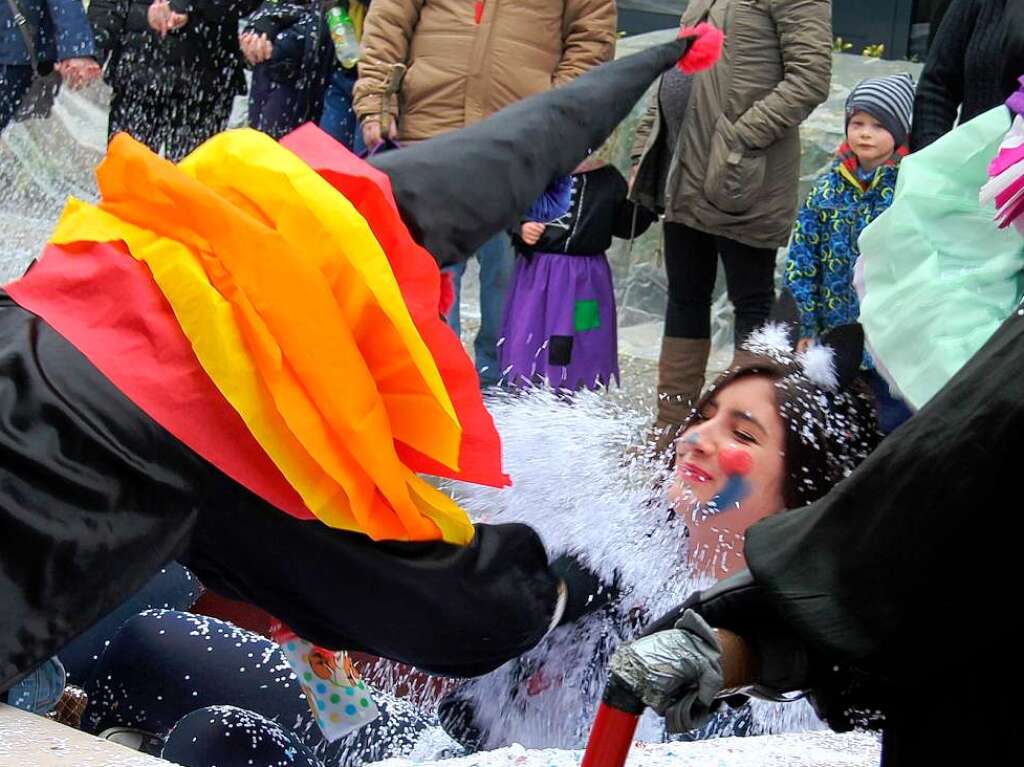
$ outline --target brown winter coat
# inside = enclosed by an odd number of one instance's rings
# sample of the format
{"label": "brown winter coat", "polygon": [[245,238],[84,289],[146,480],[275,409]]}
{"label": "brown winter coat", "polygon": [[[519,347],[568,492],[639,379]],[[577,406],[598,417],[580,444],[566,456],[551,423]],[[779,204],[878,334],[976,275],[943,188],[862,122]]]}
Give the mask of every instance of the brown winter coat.
{"label": "brown winter coat", "polygon": [[[421,140],[478,121],[512,103],[568,81],[613,57],[617,23],[615,0],[485,0],[479,25],[476,21],[474,0],[374,0],[366,18],[362,41],[363,51],[354,93],[355,111],[361,120],[382,115],[398,118],[401,141]],[[385,93],[389,70],[396,63],[409,66],[397,98]]]}
{"label": "brown winter coat", "polygon": [[[666,219],[755,247],[774,248],[786,245],[797,212],[800,153],[799,124],[828,96],[831,71],[831,0],[692,0],[682,17],[684,25],[696,24],[710,9],[709,22],[726,32],[724,55],[714,68],[696,76],[677,146],[667,149],[659,139],[662,126],[656,98],[638,130],[633,159],[640,162],[631,197],[646,207],[665,211]],[[674,152],[663,201],[655,199],[662,151]]]}

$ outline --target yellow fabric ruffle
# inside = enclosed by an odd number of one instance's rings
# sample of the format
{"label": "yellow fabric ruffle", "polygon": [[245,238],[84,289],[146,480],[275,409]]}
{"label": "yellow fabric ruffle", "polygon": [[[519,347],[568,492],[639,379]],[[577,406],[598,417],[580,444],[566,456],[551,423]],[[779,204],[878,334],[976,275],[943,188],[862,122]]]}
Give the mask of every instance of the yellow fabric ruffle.
{"label": "yellow fabric ruffle", "polygon": [[332,527],[360,531],[376,539],[470,541],[474,530],[462,509],[400,462],[393,445],[396,439],[447,466],[457,468],[462,429],[434,360],[415,328],[383,250],[354,206],[301,160],[262,133],[242,129],[217,135],[175,167],[125,135],[116,136],[98,173],[103,200],[98,207],[72,200],[52,236],[53,243],[124,241],[135,258],[146,263],[194,349],[200,364],[313,514]]}

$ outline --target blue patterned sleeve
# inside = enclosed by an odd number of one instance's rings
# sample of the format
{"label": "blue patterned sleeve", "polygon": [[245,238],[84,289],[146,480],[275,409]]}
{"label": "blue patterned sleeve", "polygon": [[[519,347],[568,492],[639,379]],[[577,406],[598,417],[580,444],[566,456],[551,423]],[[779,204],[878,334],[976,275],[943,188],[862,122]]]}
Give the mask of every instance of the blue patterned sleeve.
{"label": "blue patterned sleeve", "polygon": [[815,337],[819,325],[821,306],[821,215],[815,203],[815,189],[800,209],[789,247],[785,268],[784,285],[792,292],[800,310],[800,339]]}

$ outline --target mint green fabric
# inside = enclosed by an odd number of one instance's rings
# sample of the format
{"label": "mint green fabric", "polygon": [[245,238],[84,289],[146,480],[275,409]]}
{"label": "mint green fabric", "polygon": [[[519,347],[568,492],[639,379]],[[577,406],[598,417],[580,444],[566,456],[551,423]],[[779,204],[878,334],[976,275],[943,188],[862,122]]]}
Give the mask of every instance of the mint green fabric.
{"label": "mint green fabric", "polygon": [[978,192],[988,179],[987,168],[1010,126],[1009,110],[1001,106],[971,121],[902,162],[893,205],[865,230],[859,239],[863,285],[860,317],[872,355],[913,408],[921,408],[975,353],[1019,304],[1024,286],[1024,241],[1015,229],[999,230],[994,220],[995,208],[981,208]]}

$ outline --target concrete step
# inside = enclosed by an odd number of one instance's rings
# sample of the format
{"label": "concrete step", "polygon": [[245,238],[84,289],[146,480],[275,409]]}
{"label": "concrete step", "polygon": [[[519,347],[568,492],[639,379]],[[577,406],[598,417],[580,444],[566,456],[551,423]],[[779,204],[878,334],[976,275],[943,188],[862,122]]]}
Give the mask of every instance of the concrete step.
{"label": "concrete step", "polygon": [[137,752],[5,704],[0,704],[0,767],[169,767],[170,762]]}

